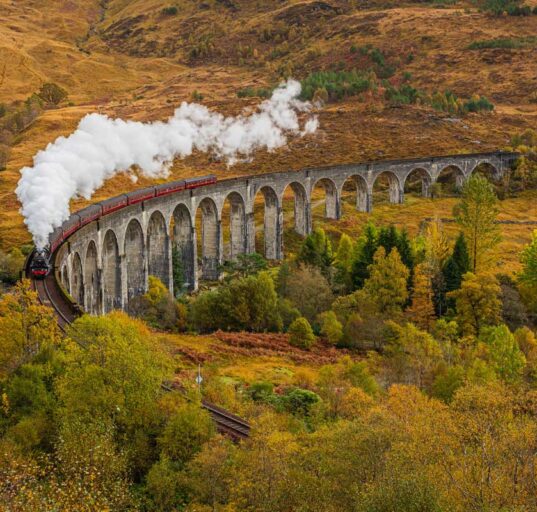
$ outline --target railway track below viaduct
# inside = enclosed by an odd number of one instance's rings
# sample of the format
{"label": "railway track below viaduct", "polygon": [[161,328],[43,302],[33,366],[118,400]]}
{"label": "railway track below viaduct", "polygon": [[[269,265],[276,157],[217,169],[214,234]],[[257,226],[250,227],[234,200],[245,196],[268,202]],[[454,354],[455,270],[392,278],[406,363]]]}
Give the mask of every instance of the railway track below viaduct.
{"label": "railway track below viaduct", "polygon": [[[33,279],[29,271],[29,265],[31,261],[32,255],[27,258],[24,271],[25,276],[30,279],[32,288],[37,293],[39,301],[44,305],[53,309],[57,319],[58,324],[63,333],[66,333],[68,328],[82,313],[80,309],[64,291],[59,284],[56,278],[54,271],[50,272],[44,279]],[[210,415],[216,426],[218,432],[231,438],[236,441],[249,437],[250,430],[250,426],[245,420],[214,404],[202,400],[201,405]],[[160,385],[164,391],[169,392],[177,390],[165,384]],[[54,264],[54,253],[51,257],[51,263]]]}

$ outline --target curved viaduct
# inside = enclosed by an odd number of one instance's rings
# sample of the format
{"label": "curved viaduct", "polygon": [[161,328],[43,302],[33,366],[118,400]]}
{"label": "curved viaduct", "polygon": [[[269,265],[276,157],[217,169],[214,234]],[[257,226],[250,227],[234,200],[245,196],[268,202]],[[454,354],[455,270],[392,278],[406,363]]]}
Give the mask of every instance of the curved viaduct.
{"label": "curved viaduct", "polygon": [[[467,155],[459,155],[345,165],[275,173],[221,180],[215,184],[152,199],[121,209],[83,227],[71,235],[56,252],[55,271],[67,291],[84,310],[93,314],[105,313],[113,309],[127,309],[132,298],[145,293],[149,275],[157,275],[172,291],[172,248],[176,248],[181,259],[186,282],[191,290],[197,289],[199,279],[214,280],[220,277],[220,264],[241,254],[255,252],[254,204],[257,197],[264,197],[264,224],[265,258],[278,260],[283,258],[283,194],[290,188],[294,192],[295,230],[303,236],[312,230],[312,190],[321,185],[326,193],[325,217],[339,220],[342,210],[341,201],[344,184],[352,182],[356,193],[356,209],[369,213],[373,207],[373,186],[382,175],[387,178],[390,202],[403,204],[405,183],[412,176],[421,181],[422,195],[428,197],[432,185],[446,168],[454,169],[459,185],[479,166],[486,164],[496,179],[500,178],[519,156],[513,153],[497,152]],[[224,257],[222,214],[226,201],[230,206],[229,222],[230,240]],[[196,226],[197,211],[201,212],[201,226]],[[198,237],[201,242],[201,254],[198,254]]]}

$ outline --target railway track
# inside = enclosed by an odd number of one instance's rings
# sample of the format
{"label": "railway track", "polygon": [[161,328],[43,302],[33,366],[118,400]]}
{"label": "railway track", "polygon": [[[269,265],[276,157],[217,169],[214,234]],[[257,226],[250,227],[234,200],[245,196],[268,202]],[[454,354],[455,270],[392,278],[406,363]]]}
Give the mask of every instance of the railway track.
{"label": "railway track", "polygon": [[[56,315],[58,324],[61,330],[65,333],[68,326],[80,315],[80,311],[63,292],[58,283],[52,270],[44,279],[32,279],[29,271],[29,267],[32,257],[33,252],[27,259],[24,271],[26,276],[30,279],[33,290],[37,292],[40,303],[53,309]],[[207,401],[202,401],[201,405],[210,415],[216,426],[218,432],[231,438],[236,441],[249,437],[250,428],[249,424],[239,417]],[[174,389],[162,383],[161,388],[166,391],[173,391]],[[53,256],[51,259],[53,265]]]}
{"label": "railway track", "polygon": [[205,401],[202,401],[202,407],[208,411],[216,425],[219,432],[232,438],[237,441],[244,439],[249,437],[250,428],[249,424],[239,417],[230,413],[224,409],[220,408],[215,405]]}

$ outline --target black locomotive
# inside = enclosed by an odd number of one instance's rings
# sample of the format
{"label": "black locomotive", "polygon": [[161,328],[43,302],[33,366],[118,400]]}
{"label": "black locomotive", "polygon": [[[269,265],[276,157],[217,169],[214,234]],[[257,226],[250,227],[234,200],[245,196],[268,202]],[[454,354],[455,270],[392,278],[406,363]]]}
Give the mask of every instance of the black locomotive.
{"label": "black locomotive", "polygon": [[47,249],[43,248],[44,249],[36,249],[32,258],[30,265],[30,272],[32,277],[36,279],[43,279],[49,274],[51,267],[49,259],[49,254]]}

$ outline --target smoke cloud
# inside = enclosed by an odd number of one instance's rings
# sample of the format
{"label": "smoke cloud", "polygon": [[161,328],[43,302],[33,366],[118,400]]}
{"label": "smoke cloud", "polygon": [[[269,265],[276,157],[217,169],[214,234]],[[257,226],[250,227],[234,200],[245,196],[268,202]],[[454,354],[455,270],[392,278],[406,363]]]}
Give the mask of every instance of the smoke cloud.
{"label": "smoke cloud", "polygon": [[[72,198],[81,196],[87,199],[108,179],[120,172],[137,172],[149,178],[167,177],[173,158],[183,158],[198,150],[216,155],[231,165],[241,160],[248,160],[254,151],[261,148],[271,151],[286,144],[288,135],[301,136],[316,131],[318,119],[310,113],[311,103],[298,100],[301,89],[300,83],[290,79],[274,90],[271,98],[262,102],[255,112],[234,117],[225,117],[198,104],[183,103],[166,122],[144,123],[111,118],[98,114],[88,114],[80,122],[76,130],[67,137],[60,137],[34,156],[33,167],[24,167],[15,193],[22,205],[21,212],[37,247],[46,246],[50,232],[69,217],[69,203]],[[302,125],[299,119],[298,112],[307,112],[307,118]]]}

